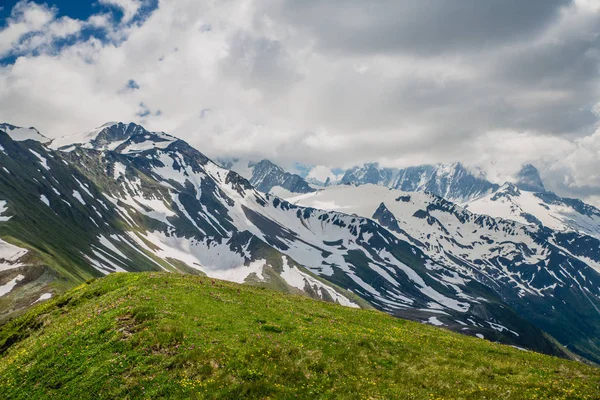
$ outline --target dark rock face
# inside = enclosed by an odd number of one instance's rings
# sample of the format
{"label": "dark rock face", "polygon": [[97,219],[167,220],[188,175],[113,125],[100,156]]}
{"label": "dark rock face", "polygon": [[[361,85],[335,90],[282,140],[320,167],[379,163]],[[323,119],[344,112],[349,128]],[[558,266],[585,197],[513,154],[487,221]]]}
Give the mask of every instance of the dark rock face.
{"label": "dark rock face", "polygon": [[[600,360],[600,345],[587,339],[600,336],[600,273],[593,267],[600,262],[600,242],[598,238],[575,231],[559,232],[545,227],[537,220],[533,226],[523,225],[513,221],[474,214],[454,204],[433,195],[431,201],[413,214],[409,219],[396,217],[382,202],[372,218],[391,231],[398,233],[425,252],[433,250],[447,261],[437,261],[448,265],[453,264],[459,269],[467,268],[478,282],[490,288],[512,308],[574,351],[596,362]],[[495,195],[519,195],[519,189],[512,184]],[[537,198],[558,201],[563,200],[545,193]],[[406,229],[424,223],[429,226],[422,229],[412,230]],[[456,221],[460,222],[460,228],[456,229]],[[473,241],[466,241],[465,237],[471,237]]]}
{"label": "dark rock face", "polygon": [[531,164],[525,164],[515,177],[517,180],[516,185],[519,189],[527,191],[536,192],[545,192],[545,188],[544,186],[538,170]]}
{"label": "dark rock face", "polygon": [[303,178],[296,174],[288,173],[278,166],[267,160],[263,160],[253,166],[253,172],[249,182],[258,190],[267,194],[273,187],[279,186],[293,193],[309,193],[315,191]]}
{"label": "dark rock face", "polygon": [[91,144],[95,147],[102,147],[114,142],[126,140],[135,135],[142,135],[148,133],[143,127],[132,123],[127,124],[121,123],[115,124],[105,128],[97,135],[95,139],[91,140]]}

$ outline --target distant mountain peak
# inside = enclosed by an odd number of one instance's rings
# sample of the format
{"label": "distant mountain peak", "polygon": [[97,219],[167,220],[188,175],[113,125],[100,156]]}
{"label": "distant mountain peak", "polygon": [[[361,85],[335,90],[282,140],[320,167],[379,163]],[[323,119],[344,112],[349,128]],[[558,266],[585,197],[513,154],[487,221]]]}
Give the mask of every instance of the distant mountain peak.
{"label": "distant mountain peak", "polygon": [[505,198],[518,197],[521,193],[518,186],[510,182],[506,182],[495,192],[491,198],[492,201],[496,201],[500,199]]}
{"label": "distant mountain peak", "polygon": [[367,163],[347,170],[340,183],[348,185],[356,185],[371,184],[380,185],[395,189],[412,192],[428,191],[456,202],[463,202],[486,195],[496,190],[498,186],[488,181],[479,174],[475,174],[468,169],[460,162],[449,164],[443,164],[414,166],[401,169],[393,168],[380,168],[377,163]]}
{"label": "distant mountain peak", "polygon": [[112,122],[108,122],[100,126],[99,128],[104,128],[119,124],[119,122],[115,121],[110,121]]}
{"label": "distant mountain peak", "polygon": [[467,170],[461,162],[452,162],[454,163],[447,164],[443,164],[441,163],[436,165],[438,169],[438,171],[443,172],[453,172]]}
{"label": "distant mountain peak", "polygon": [[257,163],[249,166],[252,168],[252,175],[250,179],[251,184],[260,191],[267,193],[273,189],[279,187],[292,193],[309,193],[315,191],[301,176],[287,172],[282,168],[267,159],[264,159]]}
{"label": "distant mountain peak", "polygon": [[531,164],[525,164],[521,169],[515,176],[517,180],[515,184],[519,189],[527,191],[536,192],[544,192],[546,191],[541,178],[539,172],[536,167]]}
{"label": "distant mountain peak", "polygon": [[264,159],[253,165],[253,167],[263,168],[267,167],[268,168],[272,168],[278,171],[278,172],[285,173],[284,169],[267,159]]}

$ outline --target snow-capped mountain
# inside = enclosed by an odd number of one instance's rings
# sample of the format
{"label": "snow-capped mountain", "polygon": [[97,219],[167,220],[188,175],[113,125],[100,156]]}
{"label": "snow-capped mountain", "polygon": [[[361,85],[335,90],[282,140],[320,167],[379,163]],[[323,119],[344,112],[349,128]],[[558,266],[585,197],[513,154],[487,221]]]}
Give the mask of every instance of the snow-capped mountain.
{"label": "snow-capped mountain", "polygon": [[294,194],[298,194],[314,192],[317,188],[325,186],[324,183],[309,177],[310,167],[299,165],[299,173],[293,173],[286,171],[279,166],[268,160],[264,159],[258,162],[250,160],[234,158],[219,158],[215,160],[219,166],[233,171],[247,179],[258,190],[264,193],[268,193],[283,197],[293,196]]}
{"label": "snow-capped mountain", "polygon": [[128,154],[156,148],[161,149],[167,147],[178,139],[163,132],[149,132],[142,127],[132,123],[128,124],[112,122],[103,125],[90,131],[81,134],[70,136],[65,136],[55,140],[50,145],[51,148],[65,151],[69,151],[78,147],[88,149],[101,150],[111,150],[123,154]]}
{"label": "snow-capped mountain", "polygon": [[[55,293],[61,286],[116,271],[166,270],[201,274],[241,282],[245,281],[274,286],[282,290],[306,293],[310,296],[351,306],[366,304],[356,296],[321,280],[287,256],[266,243],[259,229],[254,227],[255,235],[245,228],[251,218],[244,213],[268,201],[237,174],[220,168],[184,142],[166,134],[149,132],[136,124],[107,124],[85,135],[87,142],[82,141],[80,135],[51,144],[63,150],[54,150],[35,140],[16,142],[0,131],[1,152],[0,193],[2,201],[0,232],[1,282],[24,277],[2,297],[8,306],[1,310],[4,316],[32,303],[35,297]],[[253,192],[246,197],[244,189]]]}
{"label": "snow-capped mountain", "polygon": [[491,193],[496,190],[498,186],[475,174],[467,169],[460,163],[415,166],[402,169],[388,168],[380,168],[377,163],[370,163],[347,170],[340,182],[343,185],[353,185],[374,184],[409,192],[422,192],[427,191],[443,197],[451,201],[462,203],[482,196]]}
{"label": "snow-capped mountain", "polygon": [[507,183],[493,193],[465,204],[467,208],[474,213],[485,214],[530,225],[538,225],[562,232],[578,232],[600,238],[600,210],[577,199],[562,198],[551,192],[535,192],[524,190],[511,183]]}
{"label": "snow-capped mountain", "polygon": [[292,174],[283,170],[282,168],[267,160],[263,160],[257,163],[249,165],[252,170],[252,174],[248,181],[258,190],[265,193],[270,193],[273,189],[282,191],[281,189],[290,193],[307,193],[316,191],[303,178],[296,174]]}
{"label": "snow-capped mountain", "polygon": [[521,169],[515,176],[515,180],[514,184],[520,189],[527,191],[534,192],[546,192],[543,182],[541,178],[538,170],[533,165],[529,164],[525,164]]}
{"label": "snow-capped mountain", "polygon": [[[222,168],[183,141],[161,132],[150,132],[135,124],[110,123],[82,135],[60,138],[49,147],[36,140],[17,141],[0,131],[0,219],[0,290],[2,319],[41,299],[89,278],[116,271],[164,270],[199,274],[294,292],[350,306],[371,306],[394,315],[444,326],[465,333],[553,354],[564,354],[536,325],[554,304],[537,279],[525,287],[525,272],[515,275],[522,268],[545,270],[544,261],[533,262],[546,253],[548,238],[527,236],[525,226],[513,244],[506,244],[499,235],[491,238],[496,244],[480,245],[477,251],[489,253],[479,275],[476,254],[452,258],[458,249],[467,254],[475,248],[458,246],[447,251],[444,258],[415,240],[432,235],[433,217],[416,218],[423,233],[399,234],[379,205],[363,215],[352,208],[328,211],[326,203],[305,207],[259,191],[237,173]],[[578,256],[551,252],[565,270],[553,272],[567,283],[554,291],[580,296],[583,291],[572,291],[566,276],[587,268],[581,257],[599,259],[592,251]],[[434,235],[440,246],[449,246],[454,235],[458,237],[479,225],[474,225]],[[593,359],[596,349],[580,345],[581,332],[572,333],[578,342],[569,347]],[[583,237],[555,237],[556,244],[568,241],[582,243]],[[580,301],[582,320],[588,323],[589,312]],[[597,338],[597,332],[583,324],[586,335]],[[596,291],[590,291],[588,308],[595,304]],[[527,308],[526,303],[541,299],[539,308]],[[533,287],[543,294],[532,298]],[[583,275],[592,283],[596,275]],[[561,295],[568,305],[572,299]],[[358,196],[347,201],[362,201]]]}
{"label": "snow-capped mountain", "polygon": [[[475,214],[440,197],[429,193],[398,191],[375,185],[333,186],[318,192],[299,196],[289,199],[293,204],[345,212],[372,218],[400,239],[417,247],[435,263],[449,267],[449,271],[491,289],[505,302],[537,326],[541,327],[570,348],[598,361],[598,339],[600,333],[600,241],[594,237],[572,231],[553,230],[542,226],[522,224],[514,221]],[[440,317],[441,324],[451,323]]]}
{"label": "snow-capped mountain", "polygon": [[[346,170],[340,180],[332,181],[329,177],[323,182],[310,178],[310,170],[306,177],[287,172],[268,160],[264,160],[259,163],[251,164],[252,170],[250,181],[259,191],[269,192],[286,197],[296,193],[305,193],[314,192],[316,188],[338,185],[356,185],[373,184],[406,191],[417,192],[431,192],[454,202],[463,203],[493,193],[500,186],[490,182],[483,177],[469,170],[459,163],[449,164],[425,165],[410,167],[404,169],[382,168],[376,163],[369,163]],[[225,166],[238,172],[239,166],[229,163]]]}
{"label": "snow-capped mountain", "polygon": [[[498,185],[476,176],[459,163],[448,165],[425,165],[398,170],[378,167],[376,162],[348,170],[340,181],[332,185],[352,185],[356,186],[370,184],[410,192],[425,192],[435,194],[449,201],[462,205],[477,214],[487,215],[511,220],[525,224],[535,224],[545,226],[554,230],[580,232],[599,237],[600,233],[600,210],[577,199],[562,198],[546,190],[538,170],[532,164],[527,164],[504,185]],[[269,192],[284,198],[292,198],[307,191],[295,190],[289,184],[285,190],[279,186],[267,186]],[[311,192],[331,185],[313,186]],[[260,175],[251,177],[256,182],[261,182]],[[274,166],[279,176],[283,173],[281,168]],[[264,164],[273,165],[270,161]],[[257,189],[262,190],[260,184]]]}

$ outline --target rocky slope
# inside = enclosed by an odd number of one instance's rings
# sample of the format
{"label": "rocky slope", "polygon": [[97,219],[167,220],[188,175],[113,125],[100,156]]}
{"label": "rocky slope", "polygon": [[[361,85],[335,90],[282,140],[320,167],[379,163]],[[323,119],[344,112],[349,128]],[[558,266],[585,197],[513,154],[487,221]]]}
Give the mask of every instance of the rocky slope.
{"label": "rocky slope", "polygon": [[[340,211],[371,218],[394,233],[396,237],[417,247],[438,265],[444,265],[459,276],[479,283],[493,290],[506,303],[532,323],[548,332],[571,349],[598,361],[600,328],[600,242],[594,234],[598,225],[593,208],[584,208],[579,220],[574,218],[575,210],[570,208],[571,220],[559,221],[557,213],[551,218],[552,212],[566,207],[561,202],[554,206],[543,202],[542,198],[551,198],[554,203],[559,201],[550,194],[543,195],[523,191],[510,184],[494,196],[506,196],[515,201],[526,196],[537,201],[536,206],[548,214],[545,218],[536,214],[542,220],[549,219],[556,224],[527,223],[526,218],[521,223],[508,219],[494,218],[487,215],[475,214],[440,197],[429,193],[408,193],[374,185],[330,187],[317,193],[304,195],[288,199],[295,204]],[[437,317],[440,325],[454,325],[454,321],[446,316]],[[579,227],[588,227],[588,233]]]}

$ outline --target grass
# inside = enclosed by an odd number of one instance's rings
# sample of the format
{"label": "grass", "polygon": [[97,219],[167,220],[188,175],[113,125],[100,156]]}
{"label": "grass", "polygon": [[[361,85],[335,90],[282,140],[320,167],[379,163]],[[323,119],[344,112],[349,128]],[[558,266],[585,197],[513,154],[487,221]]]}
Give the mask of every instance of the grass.
{"label": "grass", "polygon": [[146,398],[183,399],[280,399],[600,399],[600,370],[589,366],[456,334],[441,329],[393,318],[377,311],[352,309],[260,288],[213,280],[205,277],[160,273],[112,274],[88,283],[37,307],[0,328],[0,394],[9,399],[63,398],[126,399]]}

